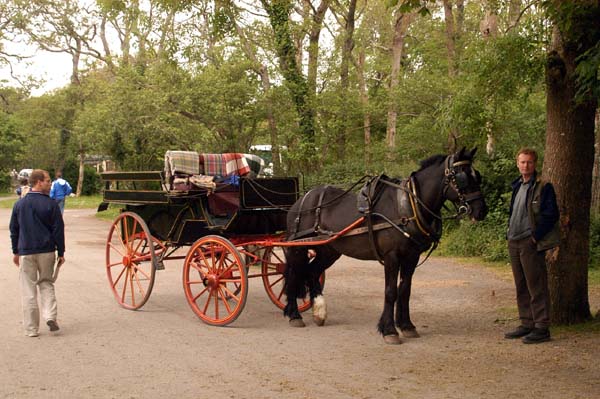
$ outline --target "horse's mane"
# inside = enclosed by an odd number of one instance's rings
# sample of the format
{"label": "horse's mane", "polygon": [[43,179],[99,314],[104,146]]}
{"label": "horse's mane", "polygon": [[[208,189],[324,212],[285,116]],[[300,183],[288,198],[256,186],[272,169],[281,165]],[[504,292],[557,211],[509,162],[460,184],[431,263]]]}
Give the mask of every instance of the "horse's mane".
{"label": "horse's mane", "polygon": [[422,170],[430,166],[436,165],[441,163],[445,160],[446,156],[446,155],[441,154],[437,154],[437,155],[430,156],[429,158],[420,161],[420,169],[418,170]]}

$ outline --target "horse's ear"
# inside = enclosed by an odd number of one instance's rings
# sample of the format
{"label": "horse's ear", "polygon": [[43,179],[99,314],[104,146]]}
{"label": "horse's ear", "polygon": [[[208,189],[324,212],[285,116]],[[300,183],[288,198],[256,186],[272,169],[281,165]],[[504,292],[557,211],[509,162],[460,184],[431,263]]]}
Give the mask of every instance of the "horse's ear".
{"label": "horse's ear", "polygon": [[470,151],[470,155],[471,159],[474,158],[475,155],[477,151],[477,147],[475,147]]}
{"label": "horse's ear", "polygon": [[466,147],[462,147],[456,154],[456,156],[455,154],[456,159],[462,159],[464,155],[464,153],[466,149]]}

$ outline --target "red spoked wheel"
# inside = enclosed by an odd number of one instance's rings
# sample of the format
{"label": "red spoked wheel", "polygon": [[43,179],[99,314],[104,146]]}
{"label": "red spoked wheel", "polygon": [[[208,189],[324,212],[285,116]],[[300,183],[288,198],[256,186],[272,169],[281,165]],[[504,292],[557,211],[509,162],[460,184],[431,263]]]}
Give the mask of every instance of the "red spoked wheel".
{"label": "red spoked wheel", "polygon": [[187,301],[194,312],[201,320],[208,324],[218,326],[225,326],[236,320],[241,313],[245,305],[248,291],[248,280],[245,262],[236,248],[229,240],[220,236],[210,235],[197,240],[190,249],[185,259],[183,271],[183,286]]}
{"label": "red spoked wheel", "polygon": [[[264,252],[262,263],[262,278],[264,287],[271,301],[279,308],[283,310],[285,308],[287,297],[285,293],[285,288],[284,273],[287,267],[283,253],[276,251],[271,247],[267,247]],[[304,312],[312,307],[308,293],[307,296],[299,301],[298,306],[298,311]],[[321,286],[324,287],[325,279],[325,273],[322,273],[320,280]]]}
{"label": "red spoked wheel", "polygon": [[[158,254],[165,248],[156,239],[152,237],[146,224],[140,216],[131,212],[123,212],[114,221],[109,231],[106,248],[106,269],[110,287],[118,303],[126,309],[137,310],[145,304],[151,294],[155,279],[155,266]],[[154,244],[158,244],[158,253]]]}

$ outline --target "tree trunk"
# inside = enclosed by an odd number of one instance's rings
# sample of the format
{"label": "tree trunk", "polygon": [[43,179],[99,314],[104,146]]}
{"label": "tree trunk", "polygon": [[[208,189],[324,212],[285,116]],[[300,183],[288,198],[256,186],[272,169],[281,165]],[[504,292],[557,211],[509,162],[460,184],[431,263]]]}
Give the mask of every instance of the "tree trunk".
{"label": "tree trunk", "polygon": [[511,28],[517,26],[519,20],[521,9],[521,0],[510,0],[509,9],[509,25]]}
{"label": "tree trunk", "polygon": [[346,142],[349,135],[349,126],[350,112],[348,104],[349,96],[348,90],[349,86],[349,68],[354,46],[355,12],[356,14],[356,0],[351,0],[349,6],[346,16],[346,22],[344,32],[344,42],[342,48],[340,70],[341,100],[342,106],[340,115],[341,117],[341,122],[337,137],[337,155],[338,161],[344,161],[346,154]]}
{"label": "tree trunk", "polygon": [[[446,31],[446,44],[448,68],[448,77],[451,83],[455,80],[458,73],[458,63],[456,49],[456,41],[457,37],[451,0],[443,0]],[[451,120],[447,140],[447,148],[449,153],[454,153],[456,150],[459,133],[458,128],[453,120]]]}
{"label": "tree trunk", "polygon": [[546,66],[547,104],[547,124],[546,151],[543,169],[544,175],[555,185],[561,216],[561,246],[548,258],[549,280],[552,306],[551,315],[554,324],[568,324],[581,322],[591,317],[588,296],[588,270],[590,211],[592,172],[594,161],[594,119],[598,100],[589,92],[577,97],[576,71],[577,59],[600,39],[600,29],[597,23],[600,18],[600,8],[597,2],[577,6],[577,12],[571,13],[573,6],[565,7],[560,0],[549,5],[554,24],[553,38]]}
{"label": "tree trunk", "polygon": [[78,180],[76,190],[76,196],[78,197],[82,195],[83,184],[84,180],[84,173],[85,167],[84,169],[85,151],[83,147],[84,146],[80,146],[79,155],[79,169]]}
{"label": "tree trunk", "polygon": [[275,118],[274,109],[271,93],[271,85],[268,70],[266,65],[261,65],[260,70],[261,82],[266,99],[266,113],[269,129],[273,167],[273,175],[280,175],[283,171],[281,163],[277,123]]}
{"label": "tree trunk", "polygon": [[448,76],[452,78],[456,77],[457,73],[456,54],[456,33],[455,26],[454,17],[452,9],[452,0],[443,0],[445,20],[446,34],[447,61],[448,63]]}
{"label": "tree trunk", "polygon": [[399,12],[395,19],[392,49],[391,70],[389,88],[389,103],[387,117],[386,144],[388,151],[388,156],[392,159],[395,148],[397,116],[398,110],[398,102],[395,93],[399,84],[400,70],[404,44],[405,36],[409,26],[412,14],[406,14]]}
{"label": "tree trunk", "polygon": [[369,100],[367,87],[364,73],[365,53],[364,49],[361,49],[357,62],[357,75],[360,97],[363,110],[363,121],[364,143],[365,170],[369,172],[372,160],[371,137],[371,116],[369,108]]}
{"label": "tree trunk", "polygon": [[496,6],[496,2],[493,0],[484,0],[483,3],[485,11],[484,19],[480,23],[480,31],[482,35],[485,39],[490,38],[496,37],[498,33],[498,18]]}

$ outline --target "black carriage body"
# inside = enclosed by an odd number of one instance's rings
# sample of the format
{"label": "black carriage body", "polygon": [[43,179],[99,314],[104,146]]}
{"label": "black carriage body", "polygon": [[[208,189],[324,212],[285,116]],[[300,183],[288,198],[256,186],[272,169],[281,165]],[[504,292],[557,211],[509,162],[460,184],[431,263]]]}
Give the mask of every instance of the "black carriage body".
{"label": "black carriage body", "polygon": [[230,238],[239,236],[274,235],[286,229],[286,212],[298,198],[298,179],[294,177],[274,178],[240,178],[239,185],[219,185],[213,190],[196,189],[188,190],[173,190],[161,171],[148,172],[106,172],[101,175],[105,185],[102,203],[98,210],[106,209],[109,204],[121,205],[124,210],[136,213],[144,220],[153,236],[170,246],[179,246],[190,245],[198,239],[208,235],[215,234]]}

